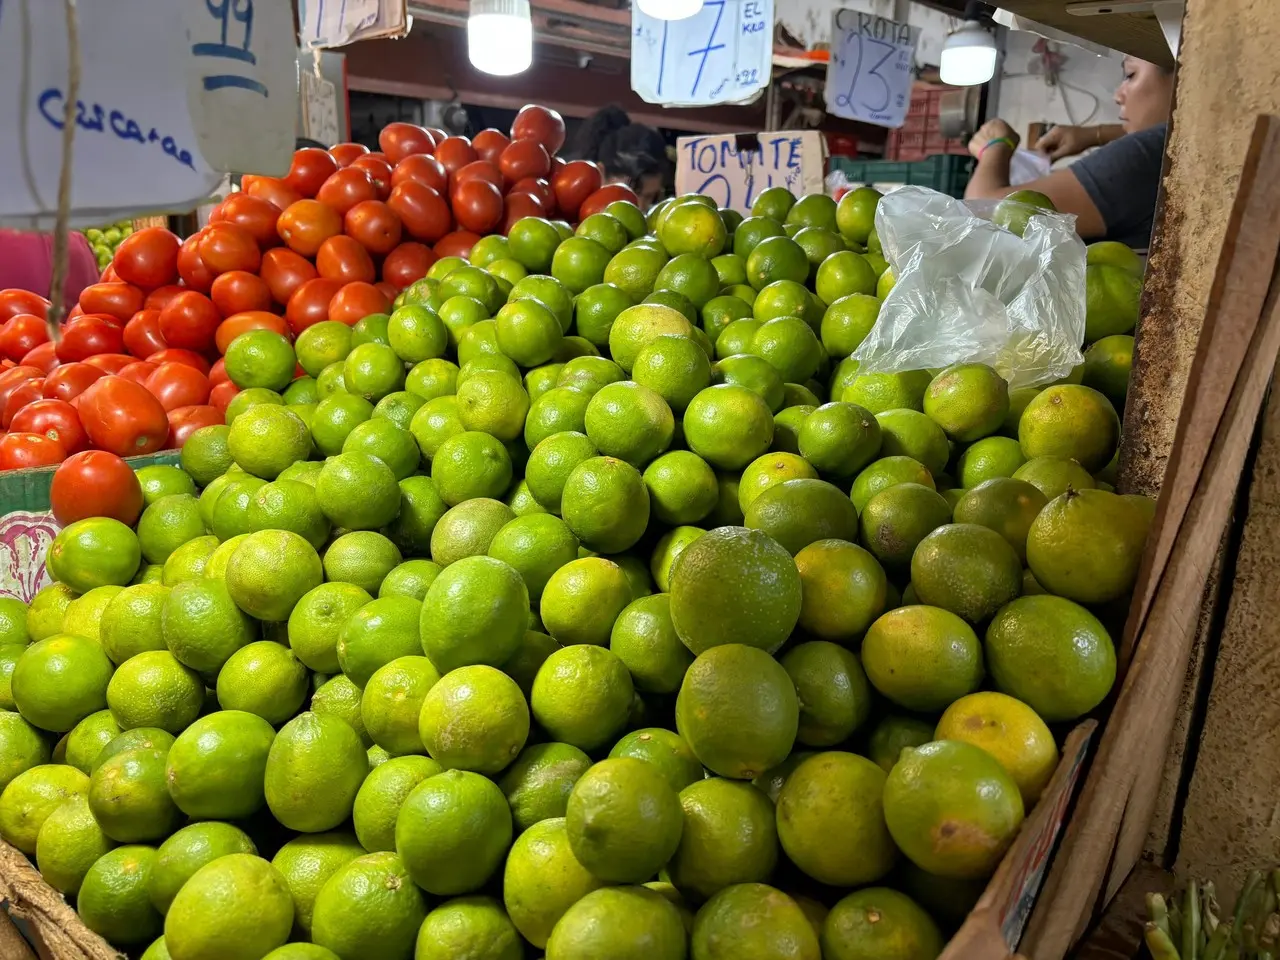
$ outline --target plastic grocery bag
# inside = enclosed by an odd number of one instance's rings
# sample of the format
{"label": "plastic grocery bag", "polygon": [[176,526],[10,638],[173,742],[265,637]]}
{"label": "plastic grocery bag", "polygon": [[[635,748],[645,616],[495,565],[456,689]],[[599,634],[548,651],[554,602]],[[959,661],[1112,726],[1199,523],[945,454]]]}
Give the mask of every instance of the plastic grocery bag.
{"label": "plastic grocery bag", "polygon": [[993,366],[1014,388],[1041,385],[1066,376],[1084,360],[1080,351],[1085,329],[1085,246],[1075,233],[1074,216],[1041,213],[1030,217],[1023,238],[988,219],[997,205],[993,200],[967,203],[926,188],[907,186],[888,193],[879,201],[875,227],[897,282],[882,304],[877,322],[853,355],[861,373],[886,373],[945,367],[958,362],[981,362]]}

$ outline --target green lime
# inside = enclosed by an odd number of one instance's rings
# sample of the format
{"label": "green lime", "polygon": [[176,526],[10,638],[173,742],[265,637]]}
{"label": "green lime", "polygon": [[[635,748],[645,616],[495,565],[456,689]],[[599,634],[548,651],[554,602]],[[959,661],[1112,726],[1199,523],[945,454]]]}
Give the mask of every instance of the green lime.
{"label": "green lime", "polygon": [[325,464],[317,479],[315,492],[321,508],[333,524],[350,530],[377,529],[391,522],[399,511],[400,493],[394,473],[379,459],[368,454],[351,452],[331,457]]}
{"label": "green lime", "polygon": [[231,381],[241,390],[257,387],[278,391],[284,390],[292,380],[297,363],[294,349],[285,337],[272,330],[249,330],[239,335],[227,346],[224,357],[226,372]]}
{"label": "green lime", "polygon": [[60,530],[47,551],[46,563],[49,574],[75,592],[84,592],[103,585],[126,585],[131,581],[142,558],[140,543],[133,531],[118,521],[104,516],[76,521]]}

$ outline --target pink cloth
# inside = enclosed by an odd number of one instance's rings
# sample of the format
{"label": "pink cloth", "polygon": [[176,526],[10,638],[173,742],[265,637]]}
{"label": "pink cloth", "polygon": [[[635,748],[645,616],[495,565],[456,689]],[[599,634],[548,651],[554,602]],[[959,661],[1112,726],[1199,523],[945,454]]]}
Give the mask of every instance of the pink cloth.
{"label": "pink cloth", "polygon": [[[0,289],[21,288],[48,298],[51,284],[53,257],[53,234],[22,232],[4,229],[0,233]],[[69,234],[69,257],[67,275],[64,287],[65,304],[68,308],[76,303],[82,290],[87,286],[98,282],[99,272],[93,251],[84,235],[72,230]]]}

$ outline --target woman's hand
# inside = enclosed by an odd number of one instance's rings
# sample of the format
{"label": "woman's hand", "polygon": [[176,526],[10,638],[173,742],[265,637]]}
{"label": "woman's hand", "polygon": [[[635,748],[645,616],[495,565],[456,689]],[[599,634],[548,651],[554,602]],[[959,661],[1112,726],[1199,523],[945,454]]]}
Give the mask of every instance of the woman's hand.
{"label": "woman's hand", "polygon": [[1048,155],[1050,159],[1055,161],[1065,157],[1074,156],[1100,143],[1097,128],[1067,125],[1055,125],[1037,140],[1035,147],[1037,151]]}
{"label": "woman's hand", "polygon": [[999,118],[988,121],[982,125],[969,141],[968,149],[973,158],[979,158],[988,144],[995,140],[1006,139],[1016,146],[1020,141],[1020,137],[1009,124]]}

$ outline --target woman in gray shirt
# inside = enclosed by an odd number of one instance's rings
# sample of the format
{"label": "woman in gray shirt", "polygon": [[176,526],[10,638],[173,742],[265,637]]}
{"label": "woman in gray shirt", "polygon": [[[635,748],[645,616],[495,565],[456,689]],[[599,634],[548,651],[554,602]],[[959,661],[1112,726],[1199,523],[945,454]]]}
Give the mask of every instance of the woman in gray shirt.
{"label": "woman in gray shirt", "polygon": [[966,199],[999,199],[1017,190],[1035,190],[1048,196],[1059,211],[1076,215],[1079,235],[1086,240],[1115,240],[1142,251],[1148,248],[1162,168],[1163,154],[1174,84],[1173,72],[1163,66],[1126,56],[1123,77],[1114,97],[1120,108],[1121,125],[1053,128],[1037,146],[1055,159],[1099,147],[1069,167],[1055,170],[1043,178],[1013,187],[1009,181],[1010,162],[1020,136],[1002,119],[987,121],[971,139],[968,150],[979,161],[966,190]]}

